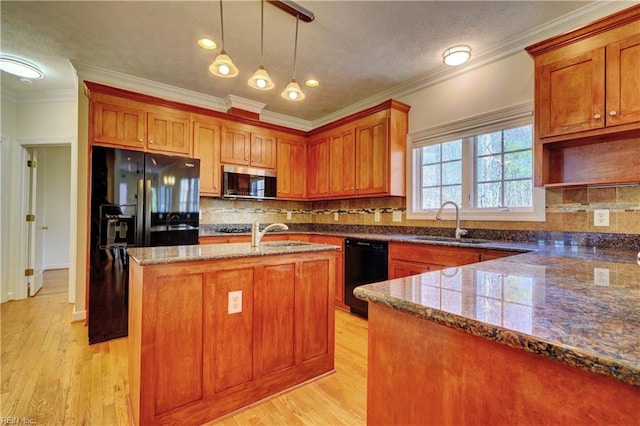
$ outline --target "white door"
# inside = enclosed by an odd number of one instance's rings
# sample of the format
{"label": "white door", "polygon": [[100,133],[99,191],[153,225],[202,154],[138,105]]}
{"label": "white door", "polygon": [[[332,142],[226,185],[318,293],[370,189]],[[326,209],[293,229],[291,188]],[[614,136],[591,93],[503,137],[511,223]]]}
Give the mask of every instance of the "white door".
{"label": "white door", "polygon": [[25,275],[27,279],[28,289],[29,296],[33,296],[41,289],[43,280],[43,238],[46,227],[43,220],[44,218],[42,214],[36,214],[41,212],[42,208],[38,209],[38,193],[39,188],[37,176],[37,151],[33,148],[29,150],[30,156],[30,162],[26,165],[29,169],[29,209],[28,228],[29,228],[27,273]]}

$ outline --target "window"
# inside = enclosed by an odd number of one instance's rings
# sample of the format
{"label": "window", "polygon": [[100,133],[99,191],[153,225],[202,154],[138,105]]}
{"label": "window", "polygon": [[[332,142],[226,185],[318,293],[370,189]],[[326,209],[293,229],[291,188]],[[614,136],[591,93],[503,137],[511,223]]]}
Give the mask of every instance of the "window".
{"label": "window", "polygon": [[412,134],[412,168],[409,172],[410,190],[407,199],[407,218],[412,219],[432,219],[442,203],[449,200],[457,203],[461,208],[462,219],[487,220],[521,220],[544,221],[544,190],[533,187],[533,137],[531,109],[529,105],[523,105]]}

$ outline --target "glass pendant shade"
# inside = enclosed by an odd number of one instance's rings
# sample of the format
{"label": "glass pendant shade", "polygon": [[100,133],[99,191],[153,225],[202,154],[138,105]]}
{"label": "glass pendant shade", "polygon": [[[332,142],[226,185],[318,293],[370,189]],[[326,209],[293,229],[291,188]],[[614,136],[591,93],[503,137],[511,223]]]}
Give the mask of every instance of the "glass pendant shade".
{"label": "glass pendant shade", "polygon": [[287,86],[281,94],[282,97],[288,100],[295,101],[299,101],[304,100],[305,96],[296,80],[294,78]]}
{"label": "glass pendant shade", "polygon": [[220,54],[216,57],[214,61],[209,67],[209,71],[215,75],[221,77],[234,77],[238,75],[239,71],[227,53],[223,50],[221,50]]}
{"label": "glass pendant shade", "polygon": [[268,90],[274,88],[275,86],[268,73],[262,64],[255,72],[252,77],[248,80],[248,84],[252,87],[261,90]]}

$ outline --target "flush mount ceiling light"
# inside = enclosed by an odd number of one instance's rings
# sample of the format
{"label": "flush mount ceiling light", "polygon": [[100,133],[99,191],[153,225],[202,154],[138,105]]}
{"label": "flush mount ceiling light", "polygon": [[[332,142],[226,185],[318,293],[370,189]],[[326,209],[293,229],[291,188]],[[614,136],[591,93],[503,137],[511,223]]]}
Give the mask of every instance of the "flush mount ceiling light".
{"label": "flush mount ceiling light", "polygon": [[19,59],[6,57],[2,56],[4,57],[0,57],[0,68],[1,70],[19,77],[27,79],[40,79],[44,77],[44,73],[36,67],[26,62]]}
{"label": "flush mount ceiling light", "polygon": [[275,86],[263,64],[263,57],[264,23],[264,0],[261,0],[261,35],[260,58],[260,65],[253,75],[248,81],[248,84],[252,87],[261,90],[267,90],[271,89]]}
{"label": "flush mount ceiling light", "polygon": [[217,76],[228,78],[237,76],[239,72],[238,68],[234,64],[230,57],[224,49],[224,37],[223,14],[223,7],[222,0],[220,0],[221,31],[221,51],[214,61],[209,67],[210,72]]}
{"label": "flush mount ceiling light", "polygon": [[309,79],[305,81],[305,85],[308,87],[316,87],[320,84],[318,80],[314,79]]}
{"label": "flush mount ceiling light", "polygon": [[471,56],[471,47],[466,45],[459,45],[446,49],[443,53],[443,61],[446,65],[453,66],[457,66],[463,64],[469,60]]}
{"label": "flush mount ceiling light", "polygon": [[294,47],[293,72],[292,79],[285,89],[281,94],[282,97],[288,100],[295,101],[302,101],[305,97],[304,93],[301,90],[299,85],[296,81],[295,76],[296,72],[297,50],[298,31],[299,21],[299,15],[296,15],[296,27]]}

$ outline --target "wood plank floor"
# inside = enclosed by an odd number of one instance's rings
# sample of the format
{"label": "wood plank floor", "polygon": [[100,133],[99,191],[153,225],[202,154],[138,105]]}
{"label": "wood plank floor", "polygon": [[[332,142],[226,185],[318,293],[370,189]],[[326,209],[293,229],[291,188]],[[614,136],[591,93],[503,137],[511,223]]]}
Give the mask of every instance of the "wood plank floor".
{"label": "wood plank floor", "polygon": [[[68,270],[54,270],[45,272],[43,289],[34,297],[25,300],[8,302],[1,305],[1,377],[0,392],[1,406],[0,417],[14,417],[31,419],[37,424],[66,425],[129,425],[126,398],[128,392],[126,338],[88,346],[87,329],[82,323],[71,323],[71,305],[67,303]],[[216,424],[225,425],[366,425],[366,381],[367,321],[336,309],[336,373],[229,416]]]}

